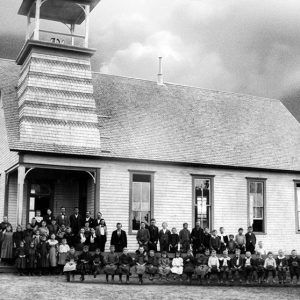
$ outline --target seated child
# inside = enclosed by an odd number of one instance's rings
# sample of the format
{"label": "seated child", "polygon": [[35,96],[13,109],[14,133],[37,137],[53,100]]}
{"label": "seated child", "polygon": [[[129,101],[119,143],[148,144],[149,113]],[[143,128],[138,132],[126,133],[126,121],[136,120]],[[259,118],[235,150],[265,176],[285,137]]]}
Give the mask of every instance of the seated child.
{"label": "seated child", "polygon": [[209,258],[208,263],[208,268],[209,266],[208,273],[208,283],[210,283],[211,276],[214,274],[215,276],[216,274],[219,282],[220,268],[220,266],[219,259],[218,259],[216,250],[212,250],[211,255]]}
{"label": "seated child", "polygon": [[234,277],[240,281],[240,283],[242,283],[242,279],[241,276],[243,272],[243,260],[240,255],[241,253],[240,249],[236,249],[235,255],[232,259],[231,262],[233,263],[231,264],[232,270],[232,282],[234,281]]}
{"label": "seated child", "polygon": [[66,275],[67,281],[70,282],[70,275],[72,275],[73,282],[74,280],[74,276],[77,269],[77,266],[78,256],[75,251],[75,247],[71,246],[69,251],[66,256],[66,260],[65,258],[66,263],[64,267],[63,271]]}
{"label": "seated child", "polygon": [[135,268],[137,275],[138,273],[139,280],[139,284],[142,284],[143,282],[143,276],[146,270],[147,256],[146,250],[145,252],[143,246],[139,246],[139,248],[136,252],[135,259],[135,264],[136,264]]}
{"label": "seated child", "polygon": [[234,236],[235,235],[231,234],[229,236],[228,246],[227,244],[228,252],[230,254],[235,254],[236,246],[236,244],[234,240]]}
{"label": "seated child", "polygon": [[263,282],[264,280],[264,260],[261,253],[257,253],[256,256],[254,267],[254,273],[255,277],[259,284]]}
{"label": "seated child", "polygon": [[95,253],[92,257],[92,271],[95,279],[98,273],[99,275],[101,271],[101,268],[104,264],[104,259],[101,253],[99,248],[98,247],[95,251]]}
{"label": "seated child", "polygon": [[176,251],[178,251],[179,238],[179,234],[178,236],[177,231],[175,227],[173,227],[171,231],[170,240],[170,250],[168,250],[172,253],[176,253]]}
{"label": "seated child", "polygon": [[178,275],[180,278],[183,272],[183,260],[181,256],[179,251],[177,251],[175,255],[175,259],[174,257],[172,261],[172,266],[171,271],[174,275],[173,277],[174,281]]}
{"label": "seated child", "polygon": [[193,283],[192,282],[192,276],[194,272],[195,268],[195,259],[191,250],[190,249],[187,253],[187,256],[185,257],[183,262],[184,264],[183,272],[186,274],[189,284]]}
{"label": "seated child", "polygon": [[251,281],[252,277],[254,268],[254,260],[251,255],[251,252],[249,251],[247,251],[245,255],[244,262],[243,260],[244,267],[245,279],[247,284],[249,284],[249,278]]}
{"label": "seated child", "polygon": [[16,262],[16,267],[20,276],[23,276],[26,269],[26,251],[23,240],[19,243],[19,247],[16,249],[15,253],[16,259],[15,264]]}
{"label": "seated child", "polygon": [[286,275],[288,267],[288,263],[287,259],[283,253],[283,250],[280,249],[278,252],[278,255],[276,259],[276,262],[278,274],[279,284],[285,284],[286,280]]}
{"label": "seated child", "polygon": [[86,243],[87,237],[86,239],[85,230],[84,228],[81,228],[75,239],[76,249],[78,251],[82,251],[83,248]]}
{"label": "seated child", "polygon": [[67,240],[63,238],[61,243],[58,248],[58,264],[60,271],[61,275],[63,273],[63,269],[65,265],[66,262],[65,261],[67,254],[70,250],[70,248],[68,244],[67,245]]}
{"label": "seated child", "polygon": [[226,250],[223,251],[223,256],[219,258],[220,266],[221,283],[223,282],[223,278],[226,282],[228,282],[231,268],[231,259],[228,255],[228,251]]}
{"label": "seated child", "polygon": [[71,248],[71,246],[75,246],[74,241],[74,235],[72,231],[71,227],[67,226],[65,232],[64,237],[67,241],[67,243]]}
{"label": "seated child", "polygon": [[114,279],[114,276],[116,272],[118,263],[119,261],[118,255],[115,252],[115,247],[116,246],[112,245],[110,247],[110,253],[105,257],[104,262],[105,263],[104,272],[106,275],[106,281],[107,283],[109,279],[109,275],[111,275],[111,279],[113,283]]}
{"label": "seated child", "polygon": [[197,259],[196,257],[195,262],[196,266],[195,271],[197,276],[200,284],[201,284],[203,279],[207,276],[209,267],[208,266],[208,260],[210,256],[210,250],[206,248],[204,256],[202,253]]}
{"label": "seated child", "polygon": [[296,250],[292,250],[291,255],[288,261],[290,272],[291,281],[293,284],[293,282],[295,275],[298,283],[298,284],[300,283],[299,279],[300,267],[300,260],[297,256],[297,254]]}
{"label": "seated child", "polygon": [[246,239],[244,234],[243,233],[243,228],[239,228],[238,233],[235,237],[236,246],[239,250],[240,248],[241,254],[243,254],[245,253]]}
{"label": "seated child", "polygon": [[154,250],[150,250],[146,265],[146,271],[150,276],[149,275],[149,280],[153,280],[155,274],[157,273],[158,269],[158,259],[155,254]]}
{"label": "seated child", "polygon": [[165,277],[167,281],[168,279],[168,277],[171,270],[170,265],[170,261],[167,255],[167,252],[165,251],[164,250],[161,254],[161,258],[159,260],[159,267],[158,267],[160,279],[161,281],[162,277]]}
{"label": "seated child", "polygon": [[274,284],[275,280],[274,279],[276,275],[276,262],[274,258],[273,259],[273,254],[272,252],[268,252],[268,256],[265,260],[264,266],[265,272],[265,277],[267,281],[270,273],[272,274],[272,281]]}
{"label": "seated child", "polygon": [[36,249],[36,247],[34,241],[32,241],[28,250],[27,251],[27,266],[28,274],[32,276],[36,272],[38,260],[38,253]]}
{"label": "seated child", "polygon": [[121,256],[119,258],[119,280],[121,284],[122,282],[122,275],[126,275],[126,283],[130,282],[129,281],[129,278],[131,274],[130,271],[130,269],[133,264],[133,260],[131,256],[129,255],[128,250],[127,248],[123,248],[123,252]]}
{"label": "seated child", "polygon": [[86,245],[84,245],[82,253],[78,256],[78,260],[77,269],[80,274],[81,274],[80,281],[84,281],[85,277],[86,274],[90,272],[91,268],[90,263],[91,265],[92,257],[89,251],[89,247]]}
{"label": "seated child", "polygon": [[191,233],[190,232],[188,229],[188,223],[184,223],[183,225],[183,229],[179,231],[179,240],[181,247],[181,252],[183,253],[187,253],[187,252],[190,248]]}

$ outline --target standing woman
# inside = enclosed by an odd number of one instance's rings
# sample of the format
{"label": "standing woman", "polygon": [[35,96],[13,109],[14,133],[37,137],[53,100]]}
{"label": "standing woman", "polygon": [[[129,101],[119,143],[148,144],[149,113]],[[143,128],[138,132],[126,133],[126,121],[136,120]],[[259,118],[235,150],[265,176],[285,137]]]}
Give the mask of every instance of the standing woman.
{"label": "standing woman", "polygon": [[57,265],[58,246],[58,242],[55,238],[55,234],[51,234],[50,238],[48,241],[49,247],[50,245],[49,254],[49,259],[51,271],[52,274],[55,274]]}
{"label": "standing woman", "polygon": [[1,260],[3,260],[5,264],[6,263],[11,264],[13,261],[13,238],[12,225],[11,227],[10,225],[6,227],[6,231],[5,229],[2,236],[1,256]]}
{"label": "standing woman", "polygon": [[50,225],[53,218],[53,216],[52,212],[50,208],[48,208],[47,211],[46,215],[44,215],[43,220],[46,221],[47,225]]}
{"label": "standing woman", "polygon": [[96,234],[98,238],[98,246],[101,252],[104,252],[105,250],[105,246],[107,239],[107,227],[104,219],[101,219],[100,223],[101,224],[96,227]]}

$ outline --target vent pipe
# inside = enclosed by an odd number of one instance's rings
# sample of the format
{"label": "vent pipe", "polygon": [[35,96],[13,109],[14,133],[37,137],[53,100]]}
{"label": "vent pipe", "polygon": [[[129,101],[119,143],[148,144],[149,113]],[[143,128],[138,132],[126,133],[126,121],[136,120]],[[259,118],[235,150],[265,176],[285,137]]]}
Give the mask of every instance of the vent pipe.
{"label": "vent pipe", "polygon": [[157,83],[158,85],[162,85],[164,84],[163,81],[162,66],[162,57],[157,58],[159,59],[159,66],[157,78]]}

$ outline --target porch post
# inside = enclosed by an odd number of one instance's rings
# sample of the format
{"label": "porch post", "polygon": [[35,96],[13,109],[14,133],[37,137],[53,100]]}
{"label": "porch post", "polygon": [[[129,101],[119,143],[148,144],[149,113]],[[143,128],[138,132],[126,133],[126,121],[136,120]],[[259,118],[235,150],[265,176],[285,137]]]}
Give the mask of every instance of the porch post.
{"label": "porch post", "polygon": [[25,167],[21,165],[18,168],[18,174],[17,193],[17,216],[16,221],[17,219],[17,224],[22,224],[23,205],[24,191],[25,170]]}
{"label": "porch post", "polygon": [[90,5],[86,5],[85,8],[85,45],[86,49],[88,47],[89,33],[89,19],[90,9]]}
{"label": "porch post", "polygon": [[35,40],[39,40],[40,21],[40,8],[42,3],[41,0],[36,0],[36,4],[35,17],[35,21],[34,38]]}
{"label": "porch post", "polygon": [[94,210],[95,216],[96,216],[100,209],[100,169],[96,169],[95,188],[95,193],[94,206]]}

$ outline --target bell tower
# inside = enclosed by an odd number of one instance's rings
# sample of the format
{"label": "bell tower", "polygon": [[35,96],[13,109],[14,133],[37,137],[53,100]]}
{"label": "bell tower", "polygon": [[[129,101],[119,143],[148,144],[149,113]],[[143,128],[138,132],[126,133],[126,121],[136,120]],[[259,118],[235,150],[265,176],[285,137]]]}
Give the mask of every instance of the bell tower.
{"label": "bell tower", "polygon": [[[18,98],[20,133],[20,142],[24,145],[33,145],[37,151],[40,147],[44,149],[45,145],[54,151],[58,149],[62,152],[67,151],[80,152],[84,148],[84,153],[93,155],[101,152],[100,137],[100,130],[93,91],[93,87],[90,58],[96,50],[88,48],[89,36],[89,20],[90,14],[100,0],[23,0],[18,13],[27,17],[27,27],[25,43],[16,60],[21,67],[17,92]],[[64,23],[69,29],[69,33],[56,32],[42,29],[41,20],[47,20]],[[85,23],[85,31],[83,35],[75,34],[75,30],[81,23]]]}

